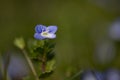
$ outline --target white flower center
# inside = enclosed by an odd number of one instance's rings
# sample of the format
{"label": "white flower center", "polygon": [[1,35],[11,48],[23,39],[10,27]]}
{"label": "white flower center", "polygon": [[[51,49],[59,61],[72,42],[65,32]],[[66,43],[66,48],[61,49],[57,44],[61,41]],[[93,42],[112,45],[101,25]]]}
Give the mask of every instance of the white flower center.
{"label": "white flower center", "polygon": [[45,30],[47,31],[43,31],[40,35],[46,38],[55,38],[57,36],[55,34],[49,33],[49,30]]}
{"label": "white flower center", "polygon": [[48,38],[52,36],[53,35],[49,33],[49,30],[45,30],[47,31],[43,31],[41,34],[41,36],[46,37]]}
{"label": "white flower center", "polygon": [[46,38],[55,38],[57,36],[54,34],[50,33],[47,31],[43,32],[40,34],[40,35]]}
{"label": "white flower center", "polygon": [[49,33],[47,32],[42,32],[41,35],[46,37]]}

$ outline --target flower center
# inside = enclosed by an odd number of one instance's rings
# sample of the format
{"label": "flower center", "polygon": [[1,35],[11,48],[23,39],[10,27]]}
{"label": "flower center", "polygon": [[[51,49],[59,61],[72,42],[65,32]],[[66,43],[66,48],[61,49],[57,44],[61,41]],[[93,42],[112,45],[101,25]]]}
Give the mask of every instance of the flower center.
{"label": "flower center", "polygon": [[42,35],[44,35],[44,36],[49,34],[47,32],[43,32]]}
{"label": "flower center", "polygon": [[46,37],[47,37],[49,33],[47,32],[49,31],[44,31],[46,32],[43,32],[42,31],[41,36]]}

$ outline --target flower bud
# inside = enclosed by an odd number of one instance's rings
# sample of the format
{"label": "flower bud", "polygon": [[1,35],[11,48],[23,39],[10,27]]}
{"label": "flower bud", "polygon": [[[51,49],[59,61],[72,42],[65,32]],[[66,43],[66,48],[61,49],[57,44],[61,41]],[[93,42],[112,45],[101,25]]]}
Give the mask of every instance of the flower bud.
{"label": "flower bud", "polygon": [[23,38],[21,36],[20,38],[16,38],[14,41],[14,45],[21,49],[24,49],[25,45],[25,42]]}

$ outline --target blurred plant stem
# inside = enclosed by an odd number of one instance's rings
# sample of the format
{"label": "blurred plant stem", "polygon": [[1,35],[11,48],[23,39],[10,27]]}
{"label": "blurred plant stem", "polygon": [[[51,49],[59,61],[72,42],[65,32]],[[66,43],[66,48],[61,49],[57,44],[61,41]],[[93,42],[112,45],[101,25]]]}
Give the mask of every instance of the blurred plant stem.
{"label": "blurred plant stem", "polygon": [[3,76],[3,80],[8,80],[7,72],[10,60],[10,56],[9,53],[6,53],[4,56],[4,71]]}
{"label": "blurred plant stem", "polygon": [[75,80],[76,77],[80,76],[80,74],[84,71],[80,71],[78,72],[69,79],[64,79],[67,80]]}
{"label": "blurred plant stem", "polygon": [[30,68],[32,72],[35,77],[35,80],[40,80],[38,76],[32,63],[32,62],[27,54],[26,50],[24,49],[22,49],[22,51],[27,61]]}
{"label": "blurred plant stem", "polygon": [[74,80],[76,77],[80,76],[80,74],[84,71],[80,71],[78,72],[74,75],[73,76],[70,80]]}
{"label": "blurred plant stem", "polygon": [[43,54],[42,63],[42,67],[41,68],[43,74],[45,72],[46,62],[46,53]]}
{"label": "blurred plant stem", "polygon": [[[43,74],[45,73],[46,69],[46,49],[45,47],[45,51],[43,55],[42,60],[41,70]],[[40,78],[43,80],[44,80],[44,78]]]}

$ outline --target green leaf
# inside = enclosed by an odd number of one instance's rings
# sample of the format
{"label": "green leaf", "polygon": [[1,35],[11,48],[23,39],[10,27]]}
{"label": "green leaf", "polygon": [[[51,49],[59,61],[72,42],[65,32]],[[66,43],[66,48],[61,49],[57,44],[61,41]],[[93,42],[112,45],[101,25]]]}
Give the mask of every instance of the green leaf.
{"label": "green leaf", "polygon": [[38,53],[42,55],[43,55],[44,51],[44,48],[38,47],[35,49],[34,48],[34,53]]}
{"label": "green leaf", "polygon": [[38,48],[39,47],[43,47],[44,45],[44,41],[42,40],[37,41],[39,40],[34,40],[32,39],[28,41],[28,48],[32,50]]}
{"label": "green leaf", "polygon": [[55,52],[50,52],[52,53],[48,53],[46,57],[47,57],[47,61],[49,61],[53,59],[54,59],[55,55]]}
{"label": "green leaf", "polygon": [[46,65],[46,71],[39,76],[39,78],[44,78],[48,77],[54,72],[55,66],[55,60],[50,60],[52,61],[48,61]]}
{"label": "green leaf", "polygon": [[38,42],[38,40],[30,39],[27,44],[28,44],[28,49],[30,53],[29,54],[30,58],[33,59],[37,60],[41,55],[42,53],[43,55],[44,47],[43,49],[44,43],[44,41],[43,40],[39,40]]}
{"label": "green leaf", "polygon": [[46,65],[46,72],[50,72],[54,70],[55,68],[55,60],[50,60],[52,61],[48,61]]}
{"label": "green leaf", "polygon": [[40,78],[46,78],[50,76],[53,72],[52,70],[51,72],[47,72],[43,73],[38,77]]}

